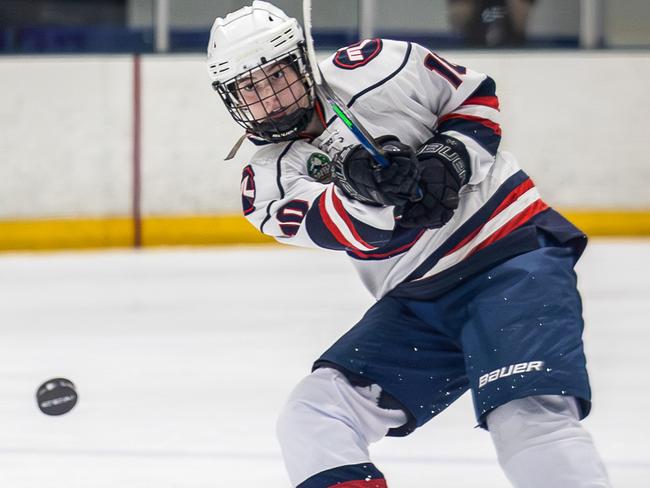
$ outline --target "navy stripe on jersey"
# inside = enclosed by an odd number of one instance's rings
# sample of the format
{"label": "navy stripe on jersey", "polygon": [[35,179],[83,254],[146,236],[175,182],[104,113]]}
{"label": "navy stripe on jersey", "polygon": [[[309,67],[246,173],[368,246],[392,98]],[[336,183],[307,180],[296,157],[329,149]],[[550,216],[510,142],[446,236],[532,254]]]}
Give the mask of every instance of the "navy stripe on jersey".
{"label": "navy stripe on jersey", "polygon": [[485,149],[489,153],[493,156],[496,155],[501,139],[501,131],[499,125],[489,120],[476,117],[457,114],[450,114],[447,118],[443,117],[443,122],[438,125],[437,132],[455,131],[473,139]]}
{"label": "navy stripe on jersey", "polygon": [[[325,192],[322,192],[315,200],[307,213],[305,224],[309,236],[318,246],[329,249],[339,250],[352,249],[345,244],[340,236],[340,232],[325,221],[322,214],[322,209],[324,205]],[[360,221],[347,213],[347,217],[360,238],[367,243],[371,245],[381,245],[387,242],[391,238],[392,230],[379,229],[368,225]],[[354,249],[354,253],[362,252]]]}
{"label": "navy stripe on jersey", "polygon": [[[359,464],[336,467],[319,473],[309,478],[297,486],[297,488],[318,488],[338,486],[363,486],[369,488],[386,488],[387,486],[383,475],[372,463],[368,462]],[[358,483],[352,484],[356,481]]]}
{"label": "navy stripe on jersey", "polygon": [[429,278],[418,281],[403,282],[390,292],[392,296],[409,298],[419,300],[433,300],[459,285],[461,281],[465,280],[495,264],[509,258],[537,249],[541,246],[551,246],[560,245],[572,247],[576,261],[585,249],[587,239],[583,232],[550,207],[532,217],[524,226],[515,230],[501,239],[497,243],[482,249],[465,260],[448,269]]}
{"label": "navy stripe on jersey", "polygon": [[[293,141],[287,145],[278,157],[276,162],[277,174],[276,182],[280,193],[280,199],[283,199],[285,195],[284,189],[281,183],[281,160],[289,150],[295,141]],[[278,199],[272,201],[267,205],[266,212],[266,216],[261,225],[260,226],[260,232],[264,233],[263,232],[264,225],[270,220],[271,216],[271,207]]]}
{"label": "navy stripe on jersey", "polygon": [[461,226],[434,252],[403,281],[410,281],[419,278],[432,268],[443,257],[460,243],[464,239],[478,228],[484,225],[506,197],[518,186],[529,178],[526,173],[520,170],[505,181],[488,201],[473,215]]}
{"label": "navy stripe on jersey", "polygon": [[[409,41],[404,57],[404,58],[400,66],[392,73],[383,79],[376,83],[372,85],[367,87],[363,90],[353,96],[347,104],[348,109],[355,103],[358,98],[375,89],[382,85],[397,75],[406,65],[410,56],[412,49],[412,45]],[[328,120],[326,125],[329,127],[332,123],[337,117],[336,114]]]}
{"label": "navy stripe on jersey", "polygon": [[425,279],[417,281],[404,281],[389,293],[393,296],[398,296],[416,299],[433,299],[461,284],[465,280],[499,262],[523,253],[539,248],[536,230],[534,226],[536,217],[550,211],[548,207],[544,212],[535,216],[523,226],[506,235],[495,244],[482,249],[466,259],[443,271]]}
{"label": "navy stripe on jersey", "polygon": [[398,226],[394,231],[392,237],[389,242],[375,250],[370,252],[365,252],[347,253],[352,258],[362,260],[382,260],[396,256],[407,252],[419,239],[425,233],[426,229],[408,229]]}
{"label": "navy stripe on jersey", "polygon": [[479,97],[487,97],[496,96],[496,83],[491,77],[487,76],[486,78],[476,89],[468,98],[469,99]]}

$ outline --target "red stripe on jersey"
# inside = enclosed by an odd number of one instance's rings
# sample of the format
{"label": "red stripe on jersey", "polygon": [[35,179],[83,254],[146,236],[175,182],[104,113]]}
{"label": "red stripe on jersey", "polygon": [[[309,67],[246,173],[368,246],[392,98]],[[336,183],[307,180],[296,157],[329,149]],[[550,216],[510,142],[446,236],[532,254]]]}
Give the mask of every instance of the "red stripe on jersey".
{"label": "red stripe on jersey", "polygon": [[326,192],[323,193],[319,202],[319,212],[322,219],[325,225],[330,232],[338,242],[347,248],[354,248],[350,242],[344,237],[338,228],[332,220],[327,212],[325,205]]}
{"label": "red stripe on jersey", "polygon": [[363,253],[360,251],[351,243],[344,236],[328,214],[325,203],[326,193],[324,191],[319,202],[319,212],[324,224],[337,241],[352,253],[358,256],[363,256]]}
{"label": "red stripe on jersey", "polygon": [[327,488],[388,488],[385,479],[373,479],[367,480],[356,480],[339,483],[331,485]]}
{"label": "red stripe on jersey", "polygon": [[514,189],[511,193],[507,195],[501,203],[490,216],[487,220],[491,220],[493,218],[515,201],[522,195],[529,190],[534,187],[533,181],[529,178]]}
{"label": "red stripe on jersey", "polygon": [[500,125],[488,119],[476,116],[461,114],[454,113],[450,113],[440,118],[438,124],[442,124],[444,121],[455,118],[467,120],[479,123],[490,129],[498,135],[501,136],[501,130]]}
{"label": "red stripe on jersey", "polygon": [[468,255],[468,257],[475,253],[499,240],[517,228],[523,225],[534,216],[550,207],[541,200],[537,200],[516,215],[502,227],[488,238],[472,249]]}
{"label": "red stripe on jersey", "polygon": [[466,236],[466,237],[453,248],[445,254],[445,256],[449,255],[453,253],[465,245],[475,237],[485,225],[485,223],[479,227]]}
{"label": "red stripe on jersey", "polygon": [[485,106],[499,110],[499,99],[495,96],[486,96],[482,97],[473,97],[466,100],[460,106],[473,105],[478,105]]}
{"label": "red stripe on jersey", "polygon": [[426,229],[422,229],[413,240],[413,241],[398,248],[384,253],[368,253],[356,254],[362,258],[384,258],[391,257],[409,249],[419,240],[424,233],[425,233]]}
{"label": "red stripe on jersey", "polygon": [[483,224],[469,234],[463,239],[453,248],[448,252],[445,255],[451,254],[467,244],[470,241],[480,232],[485,225],[507,207],[519,198],[523,194],[534,186],[532,179],[528,178],[507,195],[497,208]]}
{"label": "red stripe on jersey", "polygon": [[344,221],[352,234],[356,240],[366,247],[372,249],[376,249],[376,247],[369,244],[361,238],[349,216],[343,204],[338,196],[335,191],[333,187],[329,190],[332,194],[332,198],[335,209],[339,215]]}

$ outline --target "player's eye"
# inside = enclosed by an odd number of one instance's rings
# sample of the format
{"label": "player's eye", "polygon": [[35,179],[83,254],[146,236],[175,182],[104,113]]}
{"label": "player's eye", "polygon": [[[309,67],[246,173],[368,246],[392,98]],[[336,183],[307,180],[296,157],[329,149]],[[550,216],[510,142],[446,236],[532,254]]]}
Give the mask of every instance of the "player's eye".
{"label": "player's eye", "polygon": [[242,79],[238,81],[237,86],[237,90],[240,91],[250,92],[254,91],[255,88],[252,79],[248,78],[249,79]]}
{"label": "player's eye", "polygon": [[278,70],[270,75],[271,78],[278,79],[284,78],[284,71],[282,70]]}

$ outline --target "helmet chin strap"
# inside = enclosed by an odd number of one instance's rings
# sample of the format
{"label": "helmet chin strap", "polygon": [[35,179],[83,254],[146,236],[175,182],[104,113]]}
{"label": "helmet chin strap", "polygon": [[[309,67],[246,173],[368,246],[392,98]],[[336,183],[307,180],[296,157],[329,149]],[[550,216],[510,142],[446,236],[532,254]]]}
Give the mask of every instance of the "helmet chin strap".
{"label": "helmet chin strap", "polygon": [[306,129],[314,114],[314,106],[307,108],[299,108],[293,112],[277,120],[266,120],[255,124],[252,132],[257,136],[271,142],[278,142],[296,139],[298,135]]}
{"label": "helmet chin strap", "polygon": [[[308,128],[311,121],[316,113],[323,127],[325,127],[325,122],[322,115],[322,110],[319,104],[320,102],[316,101],[313,109],[299,109],[299,111],[305,112],[307,123],[305,124],[305,128],[298,130],[299,126],[297,125],[288,131],[291,135],[291,137],[287,136],[287,140],[295,139]],[[255,132],[250,131],[243,134],[236,142],[224,159],[225,162],[233,159],[248,136],[250,134],[260,137],[270,142],[280,142],[285,139],[276,138],[270,141],[268,137],[263,137],[259,134]]]}

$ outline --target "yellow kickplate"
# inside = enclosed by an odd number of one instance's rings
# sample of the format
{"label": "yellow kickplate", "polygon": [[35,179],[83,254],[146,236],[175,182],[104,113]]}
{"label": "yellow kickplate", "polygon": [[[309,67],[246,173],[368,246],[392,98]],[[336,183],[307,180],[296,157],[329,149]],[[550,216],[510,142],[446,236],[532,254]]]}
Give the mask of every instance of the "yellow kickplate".
{"label": "yellow kickplate", "polygon": [[612,236],[623,237],[627,236],[638,237],[646,237],[650,236],[650,211],[595,211],[573,210],[560,211],[565,217],[591,237],[602,236]]}
{"label": "yellow kickplate", "polygon": [[[134,228],[133,219],[126,217],[88,219],[50,219],[11,221],[0,221],[0,251],[23,250],[87,249],[110,247],[134,247]],[[185,245],[226,245],[272,243],[274,239],[263,235],[240,215],[214,215],[210,216],[177,216],[147,217],[143,219],[141,230],[142,246]],[[635,236],[650,237],[650,211],[602,211],[566,210],[561,213],[590,236]]]}
{"label": "yellow kickplate", "polygon": [[[113,218],[81,219],[54,219],[15,221],[0,221],[0,251],[17,250],[90,249],[109,247],[134,247],[134,226],[132,218]],[[183,245],[253,244],[275,242],[272,238],[262,235],[243,216],[220,215],[216,216],[197,216],[149,217],[142,220],[141,234],[143,246]]]}
{"label": "yellow kickplate", "polygon": [[133,242],[133,224],[130,218],[73,219],[52,219],[17,221],[0,221],[0,250],[40,250],[63,249],[84,249],[108,247],[120,247],[131,246]]}
{"label": "yellow kickplate", "polygon": [[252,244],[276,242],[273,238],[262,234],[242,216],[235,215],[211,216],[148,217],[143,220],[142,227],[142,242],[144,246],[171,245],[205,245],[228,244]]}

